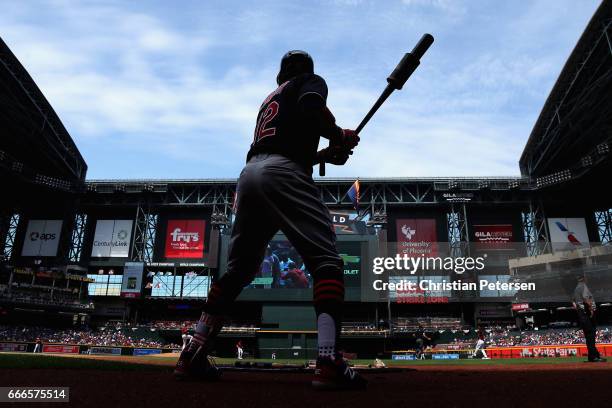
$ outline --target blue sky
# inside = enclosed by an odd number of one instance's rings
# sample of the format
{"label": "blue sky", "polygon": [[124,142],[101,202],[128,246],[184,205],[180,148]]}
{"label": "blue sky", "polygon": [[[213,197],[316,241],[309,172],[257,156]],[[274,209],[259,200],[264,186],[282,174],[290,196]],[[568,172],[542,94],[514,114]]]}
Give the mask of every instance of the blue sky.
{"label": "blue sky", "polygon": [[64,123],[89,165],[88,178],[234,178],[239,174],[250,142],[259,104],[274,87],[280,57],[289,49],[305,49],[315,58],[315,71],[326,79],[330,91],[328,103],[342,127],[355,127],[385,86],[387,77],[404,53],[410,50],[425,31],[437,39],[402,92],[394,93],[362,133],[362,142],[346,167],[329,166],[327,175],[347,177],[496,176],[519,175],[518,159],[534,123],[562,67],[600,1],[589,0],[507,1],[412,0],[376,1],[223,1],[139,2],[85,2],[45,1],[3,2],[0,17],[0,34],[30,73]]}

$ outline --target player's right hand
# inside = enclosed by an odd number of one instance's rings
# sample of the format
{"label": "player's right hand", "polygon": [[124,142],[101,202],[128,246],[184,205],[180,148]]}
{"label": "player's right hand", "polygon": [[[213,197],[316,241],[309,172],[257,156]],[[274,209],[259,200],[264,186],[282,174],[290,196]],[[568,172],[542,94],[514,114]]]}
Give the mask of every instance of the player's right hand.
{"label": "player's right hand", "polygon": [[341,135],[339,144],[346,150],[349,151],[358,145],[360,138],[357,133],[353,130],[349,129],[340,129]]}
{"label": "player's right hand", "polygon": [[344,165],[348,160],[350,158],[348,157],[354,153],[350,150],[345,149],[339,146],[330,146],[318,152],[318,156],[321,160],[331,164],[338,165]]}

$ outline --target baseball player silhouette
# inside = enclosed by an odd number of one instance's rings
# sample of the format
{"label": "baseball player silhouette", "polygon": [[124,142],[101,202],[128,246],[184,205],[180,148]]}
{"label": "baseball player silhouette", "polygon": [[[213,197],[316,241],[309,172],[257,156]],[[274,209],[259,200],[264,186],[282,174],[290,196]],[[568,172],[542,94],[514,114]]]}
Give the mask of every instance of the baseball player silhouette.
{"label": "baseball player silhouette", "polygon": [[[236,214],[229,245],[227,272],[212,285],[205,307],[189,346],[182,352],[175,368],[175,376],[179,379],[191,378],[214,379],[219,378],[219,371],[206,355],[211,341],[221,330],[224,315],[244,287],[250,283],[262,263],[268,243],[279,230],[284,233],[300,255],[313,278],[313,301],[317,317],[318,339],[318,356],[313,383],[314,388],[363,388],[367,384],[360,375],[351,369],[336,351],[336,343],[340,333],[342,309],[344,298],[343,262],[335,246],[336,239],[328,208],[321,202],[319,191],[312,178],[312,166],[322,161],[337,165],[344,165],[360,139],[354,131],[340,128],[326,105],[328,90],[325,80],[314,73],[314,64],[310,55],[303,51],[290,51],[283,56],[277,78],[278,87],[264,99],[258,113],[253,140],[237,185]],[[320,136],[329,139],[329,146],[317,152]]]}

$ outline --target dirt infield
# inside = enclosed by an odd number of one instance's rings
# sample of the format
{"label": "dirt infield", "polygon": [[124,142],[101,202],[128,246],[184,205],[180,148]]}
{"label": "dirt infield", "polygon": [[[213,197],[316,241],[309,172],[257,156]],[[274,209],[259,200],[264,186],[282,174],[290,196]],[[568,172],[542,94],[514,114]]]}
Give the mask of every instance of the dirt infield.
{"label": "dirt infield", "polygon": [[[70,386],[70,406],[87,407],[242,407],[370,407],[391,406],[437,407],[482,406],[495,408],[504,407],[548,407],[583,406],[590,407],[609,406],[612,399],[612,363],[590,364],[581,362],[548,364],[516,364],[412,366],[412,370],[399,373],[378,372],[365,374],[370,381],[369,390],[360,392],[314,392],[309,385],[310,374],[268,373],[248,373],[226,372],[222,381],[215,383],[177,383],[170,377],[171,359],[157,359],[126,357],[131,362],[160,361],[154,366],[140,366],[137,370],[117,369],[107,370],[54,368],[0,369],[0,385],[5,386]],[[90,357],[96,360],[108,360],[108,357]]]}

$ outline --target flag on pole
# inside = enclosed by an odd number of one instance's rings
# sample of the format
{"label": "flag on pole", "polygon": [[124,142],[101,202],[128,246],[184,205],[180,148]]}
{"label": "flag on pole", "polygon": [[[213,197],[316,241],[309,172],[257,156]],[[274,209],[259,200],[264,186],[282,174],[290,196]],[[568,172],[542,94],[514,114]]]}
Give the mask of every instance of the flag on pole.
{"label": "flag on pole", "polygon": [[232,212],[235,213],[236,213],[237,209],[237,191],[235,191],[233,197]]}
{"label": "flag on pole", "polygon": [[357,179],[348,191],[347,194],[353,204],[353,207],[357,210],[359,209],[360,197],[360,184],[358,179]]}

